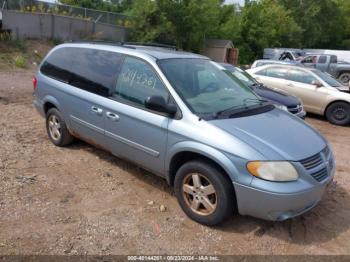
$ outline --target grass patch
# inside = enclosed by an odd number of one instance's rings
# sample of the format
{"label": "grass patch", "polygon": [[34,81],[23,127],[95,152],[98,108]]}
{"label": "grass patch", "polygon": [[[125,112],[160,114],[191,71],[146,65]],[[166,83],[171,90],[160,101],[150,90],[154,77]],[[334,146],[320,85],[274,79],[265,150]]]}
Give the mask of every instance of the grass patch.
{"label": "grass patch", "polygon": [[27,64],[27,62],[25,58],[21,55],[19,55],[15,57],[14,62],[16,67],[21,68],[25,68]]}
{"label": "grass patch", "polygon": [[50,49],[55,45],[52,41],[36,40],[18,40],[12,39],[8,40],[0,39],[0,70],[7,70],[27,68],[36,68],[41,61]]}

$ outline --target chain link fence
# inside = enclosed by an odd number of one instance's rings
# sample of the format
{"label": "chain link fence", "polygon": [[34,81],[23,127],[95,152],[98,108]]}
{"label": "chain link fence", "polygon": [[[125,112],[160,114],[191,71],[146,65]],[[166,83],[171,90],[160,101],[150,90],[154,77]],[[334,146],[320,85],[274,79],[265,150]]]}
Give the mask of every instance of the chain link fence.
{"label": "chain link fence", "polygon": [[58,15],[67,16],[84,19],[91,21],[96,22],[113,25],[117,25],[126,27],[130,27],[132,23],[132,17],[117,13],[77,7],[61,4],[55,3],[51,3],[35,0],[0,0],[0,9],[3,8],[10,10],[16,10],[24,12],[43,13],[50,13]]}

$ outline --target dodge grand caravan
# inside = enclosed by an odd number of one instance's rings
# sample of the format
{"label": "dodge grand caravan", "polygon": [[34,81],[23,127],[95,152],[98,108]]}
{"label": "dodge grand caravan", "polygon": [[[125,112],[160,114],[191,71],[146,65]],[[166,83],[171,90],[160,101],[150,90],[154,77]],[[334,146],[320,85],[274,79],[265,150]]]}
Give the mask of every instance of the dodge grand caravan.
{"label": "dodge grand caravan", "polygon": [[69,43],[56,46],[44,59],[33,81],[35,92],[34,105],[45,119],[48,136],[52,143],[58,146],[66,146],[76,137],[104,148],[116,156],[126,159],[166,179],[174,188],[179,204],[187,215],[197,222],[208,225],[218,224],[228,218],[236,211],[243,215],[249,215],[269,220],[284,220],[301,214],[313,208],[321,199],[326,187],[333,178],[335,168],[332,151],[327,141],[316,131],[297,117],[262,100],[251,90],[233,79],[225,70],[207,58],[199,55],[162,48],[137,45],[114,45],[90,43]]}

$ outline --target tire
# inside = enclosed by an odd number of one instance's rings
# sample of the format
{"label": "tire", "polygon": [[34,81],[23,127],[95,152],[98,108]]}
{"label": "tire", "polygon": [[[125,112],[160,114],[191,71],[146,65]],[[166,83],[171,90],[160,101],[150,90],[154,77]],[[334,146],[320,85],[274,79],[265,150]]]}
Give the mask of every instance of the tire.
{"label": "tire", "polygon": [[336,125],[346,125],[350,123],[350,104],[345,102],[336,102],[328,106],[328,107],[326,111],[326,117],[329,122]]}
{"label": "tire", "polygon": [[[234,190],[231,180],[222,174],[211,162],[199,159],[185,163],[184,165],[180,167],[176,174],[174,184],[174,188],[177,199],[181,207],[188,217],[197,222],[205,225],[212,226],[220,224],[233,215],[236,201]],[[196,189],[196,185],[202,185]],[[214,189],[215,193],[212,193]]]}
{"label": "tire", "polygon": [[73,136],[69,133],[68,129],[60,112],[55,108],[52,108],[47,112],[46,117],[46,127],[48,136],[50,140],[54,145],[62,147],[70,144],[73,140]]}
{"label": "tire", "polygon": [[349,84],[350,80],[350,72],[345,72],[347,73],[343,73],[339,75],[338,80],[342,83],[347,86]]}

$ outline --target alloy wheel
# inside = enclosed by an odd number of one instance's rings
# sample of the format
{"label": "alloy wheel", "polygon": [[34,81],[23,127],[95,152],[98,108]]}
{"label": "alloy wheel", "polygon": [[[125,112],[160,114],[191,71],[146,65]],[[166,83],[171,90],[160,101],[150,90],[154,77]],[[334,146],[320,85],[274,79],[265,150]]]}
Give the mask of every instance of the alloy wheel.
{"label": "alloy wheel", "polygon": [[217,196],[216,191],[213,185],[210,180],[201,174],[197,173],[189,173],[185,178],[182,185],[182,189],[185,201],[185,202],[192,211],[202,216],[206,216],[212,214],[216,210],[217,204]]}
{"label": "alloy wheel", "polygon": [[55,115],[50,115],[49,119],[48,120],[48,124],[50,135],[55,141],[58,141],[61,137],[61,127],[60,123],[58,119]]}

